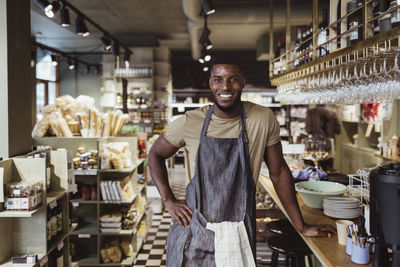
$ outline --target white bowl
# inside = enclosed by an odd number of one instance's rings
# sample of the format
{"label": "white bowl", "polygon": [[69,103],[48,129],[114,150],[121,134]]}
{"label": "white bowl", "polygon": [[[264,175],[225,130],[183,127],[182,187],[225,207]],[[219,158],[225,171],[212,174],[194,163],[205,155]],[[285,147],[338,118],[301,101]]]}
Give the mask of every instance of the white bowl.
{"label": "white bowl", "polygon": [[348,187],[342,184],[334,182],[322,181],[302,181],[304,182],[299,182],[295,184],[295,189],[300,195],[304,201],[306,205],[312,208],[322,209],[322,205],[324,197],[333,196],[340,196],[348,191]]}

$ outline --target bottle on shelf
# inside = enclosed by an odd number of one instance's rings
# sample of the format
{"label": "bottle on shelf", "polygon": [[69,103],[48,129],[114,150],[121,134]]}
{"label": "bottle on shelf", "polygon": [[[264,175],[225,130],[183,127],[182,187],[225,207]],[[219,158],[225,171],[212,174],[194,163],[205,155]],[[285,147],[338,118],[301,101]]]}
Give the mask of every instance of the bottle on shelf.
{"label": "bottle on shelf", "polygon": [[[374,0],[372,3],[373,11],[373,17],[376,17],[380,15],[381,13],[379,11],[379,5],[378,0]],[[380,30],[378,21],[377,19],[373,21],[373,31],[374,35],[379,34]]]}
{"label": "bottle on shelf", "polygon": [[[378,19],[379,29],[379,31],[380,33],[385,32],[391,29],[392,28],[391,17],[391,13],[389,13],[385,15]],[[389,0],[378,0],[378,11],[379,9],[378,15],[382,14],[387,11],[390,7],[390,5]]]}
{"label": "bottle on shelf", "polygon": [[[341,1],[338,1],[337,10],[337,15],[336,20],[339,20],[341,17]],[[341,23],[343,22],[339,22],[338,24],[337,22],[336,30],[336,34],[337,36],[341,34]],[[337,48],[340,48],[341,46],[341,38],[339,38],[335,41],[337,42]]]}
{"label": "bottle on shelf", "polygon": [[294,51],[295,55],[295,59],[294,63],[293,63],[295,67],[299,65],[299,58],[300,54],[299,47],[300,49],[300,44],[302,41],[302,30],[300,26],[297,30],[297,38],[295,42],[295,47]]}
{"label": "bottle on shelf", "polygon": [[[400,9],[397,9],[391,13],[391,20],[392,28],[396,27],[400,25]],[[397,7],[399,4],[400,6],[400,0],[392,0],[390,3],[390,9]]]}
{"label": "bottle on shelf", "polygon": [[[347,22],[347,30],[357,27],[361,24],[362,24],[362,9],[360,9],[349,16],[348,15]],[[348,43],[352,44],[351,45],[356,43],[362,40],[362,35],[363,37],[362,31],[362,27],[357,28],[359,29],[354,30],[349,33]],[[362,1],[358,0],[353,0],[347,3],[347,13],[349,13],[356,9],[360,6],[362,5]]]}
{"label": "bottle on shelf", "polygon": [[[329,25],[328,14],[328,9],[324,9],[322,10],[323,18],[322,23],[319,24],[319,29],[320,33],[318,35],[318,45],[320,45],[328,41],[329,39],[329,30],[323,30]],[[321,57],[326,55],[329,54],[329,44],[325,44],[319,48],[319,56]]]}

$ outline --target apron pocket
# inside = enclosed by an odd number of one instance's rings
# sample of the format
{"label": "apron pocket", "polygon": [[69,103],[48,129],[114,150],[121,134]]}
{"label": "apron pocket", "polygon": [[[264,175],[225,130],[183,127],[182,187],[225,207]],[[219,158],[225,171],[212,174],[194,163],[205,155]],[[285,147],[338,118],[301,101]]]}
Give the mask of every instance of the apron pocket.
{"label": "apron pocket", "polygon": [[167,256],[166,267],[175,267],[182,266],[184,250],[186,241],[190,238],[191,233],[189,228],[185,228],[180,226],[174,218],[173,223],[170,229],[168,234],[167,247]]}
{"label": "apron pocket", "polygon": [[210,230],[206,229],[207,220],[204,217],[198,210],[194,210],[194,211],[190,225],[190,235],[186,240],[184,252],[184,258],[182,266],[199,266],[210,267],[215,266],[215,262],[214,253],[215,250],[214,245],[214,232]]}

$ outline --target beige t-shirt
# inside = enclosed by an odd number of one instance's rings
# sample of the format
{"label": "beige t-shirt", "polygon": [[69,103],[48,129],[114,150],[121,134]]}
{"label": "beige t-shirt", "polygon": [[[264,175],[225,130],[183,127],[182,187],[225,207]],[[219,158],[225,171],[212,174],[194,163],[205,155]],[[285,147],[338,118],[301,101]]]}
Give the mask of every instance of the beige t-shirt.
{"label": "beige t-shirt", "polygon": [[[253,175],[254,181],[257,182],[263,158],[264,152],[266,147],[276,144],[280,141],[280,128],[275,115],[271,109],[249,102],[243,102],[246,119],[246,125],[249,141],[249,145],[250,163]],[[199,143],[200,135],[207,111],[210,106],[206,106],[201,108],[187,112],[182,116],[169,124],[164,134],[165,137],[173,146],[180,147],[184,146],[188,152],[190,165],[190,174],[194,176],[195,164],[195,160]],[[226,119],[220,118],[213,114],[207,132],[207,136],[217,138],[238,138],[241,128],[240,116]]]}

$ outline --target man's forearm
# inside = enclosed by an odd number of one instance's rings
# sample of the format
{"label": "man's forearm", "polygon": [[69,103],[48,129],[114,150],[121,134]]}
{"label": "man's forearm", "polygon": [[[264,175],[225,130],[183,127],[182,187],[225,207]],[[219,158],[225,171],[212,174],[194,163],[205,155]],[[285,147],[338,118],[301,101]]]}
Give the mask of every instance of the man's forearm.
{"label": "man's forearm", "polygon": [[289,216],[290,219],[298,231],[302,232],[304,226],[304,222],[300,210],[297,200],[292,180],[292,175],[289,168],[286,166],[281,166],[282,170],[279,172],[278,176],[271,177],[274,187],[281,202]]}
{"label": "man's forearm", "polygon": [[168,174],[167,169],[165,163],[165,159],[162,157],[158,156],[154,153],[150,153],[149,156],[149,168],[151,176],[160,194],[161,198],[164,203],[167,201],[171,200],[175,200],[175,198],[170,187],[168,180]]}

